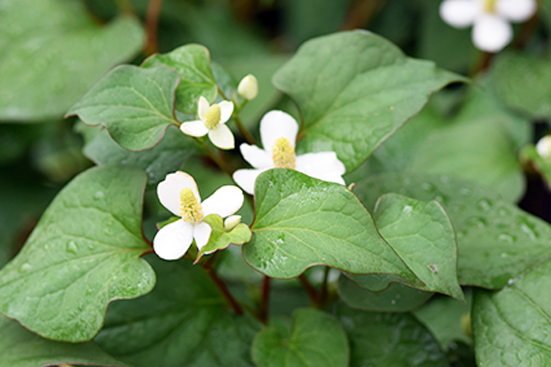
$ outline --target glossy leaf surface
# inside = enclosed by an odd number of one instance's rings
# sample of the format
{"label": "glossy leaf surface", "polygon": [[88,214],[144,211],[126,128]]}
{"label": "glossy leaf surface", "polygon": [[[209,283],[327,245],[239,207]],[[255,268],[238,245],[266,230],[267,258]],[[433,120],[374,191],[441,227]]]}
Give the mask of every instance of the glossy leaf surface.
{"label": "glossy leaf surface", "polygon": [[141,229],[142,195],[145,184],[145,175],[140,169],[122,166],[105,166],[91,169],[79,175],[61,191],[48,208],[22,250],[0,273],[0,310],[9,317],[17,319],[24,326],[45,337],[57,340],[77,342],[92,339],[102,327],[107,306],[111,300],[135,298],[147,293],[154,287],[155,275],[152,269],[140,256],[152,249],[143,239]]}

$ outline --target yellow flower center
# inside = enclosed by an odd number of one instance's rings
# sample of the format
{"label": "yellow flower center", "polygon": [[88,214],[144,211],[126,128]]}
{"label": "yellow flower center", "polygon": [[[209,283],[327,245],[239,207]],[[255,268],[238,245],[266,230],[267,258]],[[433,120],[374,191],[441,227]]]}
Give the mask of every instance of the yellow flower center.
{"label": "yellow flower center", "polygon": [[180,215],[185,222],[189,222],[193,224],[200,221],[203,217],[202,208],[193,192],[190,188],[183,188],[180,193]]}
{"label": "yellow flower center", "polygon": [[209,129],[215,129],[220,124],[221,116],[221,109],[219,105],[217,104],[213,104],[213,105],[209,107],[205,115],[205,126]]}
{"label": "yellow flower center", "polygon": [[495,13],[496,11],[497,4],[497,0],[484,0],[483,3],[483,8],[486,13]]}
{"label": "yellow flower center", "polygon": [[296,156],[295,152],[294,147],[287,138],[281,137],[275,141],[272,147],[272,155],[273,163],[275,168],[283,168],[296,169]]}

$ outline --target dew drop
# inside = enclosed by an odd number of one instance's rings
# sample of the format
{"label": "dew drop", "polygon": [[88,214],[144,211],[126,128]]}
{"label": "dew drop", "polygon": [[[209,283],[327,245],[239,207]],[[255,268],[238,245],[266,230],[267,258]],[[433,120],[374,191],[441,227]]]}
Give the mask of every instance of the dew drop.
{"label": "dew drop", "polygon": [[504,258],[508,257],[508,254],[506,252],[502,252],[504,253],[501,253],[501,257]]}
{"label": "dew drop", "polygon": [[492,204],[489,200],[485,199],[481,199],[483,200],[478,201],[477,206],[480,210],[487,211],[491,209],[492,208]]}
{"label": "dew drop", "polygon": [[466,224],[473,227],[481,228],[485,228],[487,224],[485,219],[478,217],[472,217],[467,220]]}
{"label": "dew drop", "polygon": [[511,214],[510,210],[504,207],[502,207],[498,210],[498,214],[501,216],[510,216]]}
{"label": "dew drop", "polygon": [[66,246],[66,250],[68,253],[77,254],[78,247],[75,241],[71,240],[72,241],[67,242]]}
{"label": "dew drop", "polygon": [[99,200],[103,199],[105,196],[105,194],[101,191],[97,191],[94,195],[94,199]]}
{"label": "dew drop", "polygon": [[498,235],[498,240],[502,242],[510,243],[511,244],[515,242],[515,237],[509,234],[505,233]]}
{"label": "dew drop", "polygon": [[391,300],[391,304],[393,305],[396,304],[396,300]]}
{"label": "dew drop", "polygon": [[32,267],[29,263],[25,263],[20,266],[19,271],[22,273],[29,271]]}
{"label": "dew drop", "polygon": [[410,215],[412,211],[413,207],[408,205],[406,205],[403,209],[403,213],[404,213],[408,215]]}
{"label": "dew drop", "polygon": [[87,288],[86,293],[86,295],[91,295],[93,291],[92,290],[91,288]]}
{"label": "dew drop", "polygon": [[460,194],[464,196],[469,196],[471,194],[471,190],[467,188],[463,188],[460,190]]}
{"label": "dew drop", "polygon": [[421,188],[425,191],[431,193],[435,191],[436,189],[434,185],[430,183],[426,182],[421,184]]}
{"label": "dew drop", "polygon": [[462,230],[458,232],[457,233],[457,238],[462,238],[466,236],[468,232],[466,230]]}
{"label": "dew drop", "polygon": [[534,227],[531,223],[528,222],[523,220],[520,225],[521,230],[527,234],[530,238],[531,240],[535,240],[539,238],[539,236]]}

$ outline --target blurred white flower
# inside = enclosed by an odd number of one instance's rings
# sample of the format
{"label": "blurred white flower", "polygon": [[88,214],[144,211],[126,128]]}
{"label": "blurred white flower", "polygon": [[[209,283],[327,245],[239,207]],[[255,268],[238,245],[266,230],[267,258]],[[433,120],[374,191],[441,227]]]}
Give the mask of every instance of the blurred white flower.
{"label": "blurred white flower", "polygon": [[440,7],[440,14],[443,20],[452,26],[458,28],[465,28],[473,24],[473,29],[472,36],[474,45],[481,50],[494,53],[499,51],[512,41],[513,35],[512,27],[508,22],[523,22],[529,19],[535,12],[537,8],[536,0],[445,0]]}
{"label": "blurred white flower", "polygon": [[160,203],[180,219],[161,228],[154,238],[153,247],[156,254],[164,260],[175,260],[180,258],[186,253],[194,239],[199,250],[208,243],[212,230],[211,226],[207,223],[203,223],[202,219],[210,214],[216,214],[224,218],[233,214],[242,206],[244,198],[242,191],[237,186],[224,186],[220,188],[212,195],[202,202],[195,181],[189,174],[179,171],[168,175],[157,187],[157,192]]}
{"label": "blurred white flower", "polygon": [[199,120],[183,123],[180,127],[181,131],[188,135],[196,137],[201,137],[207,134],[212,143],[217,147],[221,149],[233,149],[235,145],[234,141],[234,137],[231,131],[225,124],[229,119],[233,112],[234,106],[232,102],[226,101],[209,105],[208,101],[205,97],[201,96],[198,102],[198,112]]}
{"label": "blurred white flower", "polygon": [[540,156],[545,159],[551,159],[551,135],[546,135],[537,142],[536,149],[537,151]]}
{"label": "blurred white flower", "polygon": [[240,82],[238,86],[238,93],[244,98],[248,100],[254,99],[258,94],[258,84],[257,80],[253,75],[249,74],[243,78]]}
{"label": "blurred white flower", "polygon": [[238,169],[233,176],[234,181],[245,191],[250,194],[254,194],[254,184],[259,174],[269,169],[276,168],[283,168],[294,169],[315,178],[345,185],[342,176],[345,172],[345,167],[334,152],[322,152],[312,153],[296,156],[295,151],[295,145],[298,128],[296,120],[288,114],[281,111],[269,111],[262,119],[260,125],[260,134],[264,150],[252,145],[242,144],[240,148],[243,158],[256,169]]}

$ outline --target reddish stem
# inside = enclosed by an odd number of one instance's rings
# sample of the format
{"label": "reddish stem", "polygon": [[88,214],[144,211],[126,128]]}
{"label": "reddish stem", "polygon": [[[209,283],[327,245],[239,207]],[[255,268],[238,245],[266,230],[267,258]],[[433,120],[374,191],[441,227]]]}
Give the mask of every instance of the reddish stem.
{"label": "reddish stem", "polygon": [[147,37],[146,44],[144,48],[144,52],[148,55],[158,52],[158,22],[162,6],[163,0],[150,0],[148,6],[146,17],[146,23],[145,25],[147,33]]}
{"label": "reddish stem", "polygon": [[259,317],[260,321],[264,324],[267,324],[269,311],[270,284],[271,277],[265,276],[264,277],[262,288],[262,296],[260,302],[260,308]]}
{"label": "reddish stem", "polygon": [[235,299],[231,294],[228,289],[224,282],[220,279],[212,267],[207,266],[203,265],[203,269],[206,271],[209,276],[213,281],[224,297],[233,309],[237,315],[243,315],[243,310],[241,306]]}

